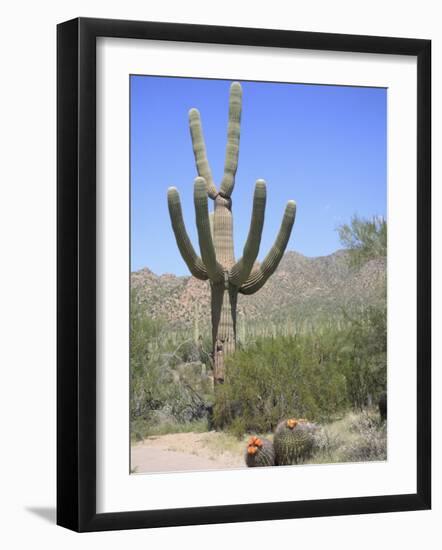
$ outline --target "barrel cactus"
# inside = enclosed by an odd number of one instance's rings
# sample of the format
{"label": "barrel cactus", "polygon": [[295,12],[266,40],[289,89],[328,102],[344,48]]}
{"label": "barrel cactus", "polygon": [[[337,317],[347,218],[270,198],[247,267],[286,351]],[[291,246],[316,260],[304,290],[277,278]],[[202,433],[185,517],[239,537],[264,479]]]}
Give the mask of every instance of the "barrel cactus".
{"label": "barrel cactus", "polygon": [[245,460],[248,467],[256,467],[275,466],[275,454],[273,444],[272,442],[266,439],[253,436],[249,440],[245,455]]}
{"label": "barrel cactus", "polygon": [[314,434],[316,430],[316,426],[305,419],[300,419],[290,418],[279,423],[276,429],[274,437],[274,446],[276,465],[290,465],[302,463],[311,456],[315,444]]}

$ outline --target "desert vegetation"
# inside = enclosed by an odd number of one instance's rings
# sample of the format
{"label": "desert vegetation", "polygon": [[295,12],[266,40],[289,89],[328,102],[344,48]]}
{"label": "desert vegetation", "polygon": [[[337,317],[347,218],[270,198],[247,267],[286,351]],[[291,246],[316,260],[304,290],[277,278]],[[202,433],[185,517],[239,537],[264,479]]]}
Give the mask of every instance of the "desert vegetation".
{"label": "desert vegetation", "polygon": [[[157,277],[146,269],[133,275],[131,301],[131,436],[137,440],[172,433],[217,431],[242,442],[249,437],[244,456],[245,462],[249,467],[298,464],[314,460],[375,460],[385,456],[385,414],[380,415],[374,407],[386,394],[386,299],[385,268],[387,248],[387,224],[383,218],[364,219],[356,216],[336,229],[344,250],[324,258],[308,259],[293,252],[285,253],[295,219],[296,204],[288,200],[275,242],[261,263],[257,261],[265,218],[266,184],[262,179],[256,181],[249,232],[240,259],[234,255],[232,197],[238,164],[242,101],[242,86],[235,81],[230,88],[226,153],[222,181],[216,185],[209,165],[199,111],[193,107],[189,112],[189,125],[197,173],[193,193],[199,253],[195,250],[185,227],[179,193],[175,186],[168,189],[167,198],[171,224],[178,250],[192,276],[186,280],[184,292],[179,293],[183,282],[171,275]],[[214,208],[209,212],[209,198]]]}
{"label": "desert vegetation", "polygon": [[169,425],[171,430],[193,429],[192,422],[198,422],[200,426],[213,415],[224,429],[238,436],[251,432],[265,433],[273,430],[281,418],[288,416],[307,418],[323,424],[341,418],[348,410],[361,411],[376,404],[386,387],[386,310],[372,307],[348,313],[344,311],[338,320],[286,336],[258,337],[230,356],[227,363],[228,376],[219,390],[219,399],[215,404],[211,370],[210,341],[183,339],[179,344],[168,336],[163,324],[148,317],[140,310],[133,297],[132,316],[131,373],[132,377],[131,408],[134,436],[144,437],[150,433],[158,433],[160,425]]}
{"label": "desert vegetation", "polygon": [[[381,460],[386,459],[386,423],[379,413],[378,404],[386,393],[387,365],[385,278],[381,276],[379,285],[364,305],[359,302],[336,303],[332,312],[321,316],[308,316],[260,320],[259,314],[252,321],[253,330],[244,331],[238,339],[237,349],[226,359],[224,384],[218,384],[215,392],[211,333],[200,316],[199,306],[193,309],[195,319],[186,327],[171,330],[167,320],[150,316],[138,289],[133,287],[131,299],[131,433],[134,441],[170,434],[191,433],[208,434],[217,428],[216,437],[203,440],[206,447],[242,456],[248,465],[266,465],[274,461],[272,444],[277,433],[288,429],[280,424],[288,419],[307,419],[315,428],[306,453],[292,462],[314,463],[350,461]],[[361,273],[373,259],[385,258],[386,223],[354,217],[349,225],[338,228],[342,243],[347,247],[346,261],[352,274]]]}

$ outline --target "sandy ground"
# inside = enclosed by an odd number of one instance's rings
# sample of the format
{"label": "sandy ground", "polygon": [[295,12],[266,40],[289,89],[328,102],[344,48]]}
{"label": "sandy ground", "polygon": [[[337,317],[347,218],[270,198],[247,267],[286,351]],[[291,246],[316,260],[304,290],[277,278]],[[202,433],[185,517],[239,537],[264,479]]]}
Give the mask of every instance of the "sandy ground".
{"label": "sandy ground", "polygon": [[230,445],[227,450],[224,445],[223,435],[215,432],[201,433],[190,432],[149,437],[142,442],[131,445],[131,467],[135,473],[203,470],[232,469],[245,467],[243,455],[243,446],[239,441],[237,445]]}

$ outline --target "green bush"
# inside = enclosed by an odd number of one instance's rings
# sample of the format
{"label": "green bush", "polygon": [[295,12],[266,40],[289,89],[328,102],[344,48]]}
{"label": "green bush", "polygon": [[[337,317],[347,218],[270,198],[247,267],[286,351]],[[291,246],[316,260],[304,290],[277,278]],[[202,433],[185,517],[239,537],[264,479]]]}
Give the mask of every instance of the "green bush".
{"label": "green bush", "polygon": [[386,257],[387,253],[387,221],[382,217],[372,217],[372,219],[367,219],[354,215],[349,224],[342,224],[337,229],[341,243],[350,253],[350,264],[358,268],[368,260],[381,257]]}
{"label": "green bush", "polygon": [[272,431],[280,420],[287,417],[305,418],[318,423],[329,422],[337,418],[350,408],[362,408],[377,402],[380,395],[386,388],[386,309],[369,307],[351,316],[345,312],[341,323],[319,326],[309,332],[301,332],[294,336],[278,336],[259,339],[248,347],[233,354],[227,361],[227,373],[225,383],[217,389],[214,411],[215,425],[226,428],[239,437],[246,432],[266,433]]}
{"label": "green bush", "polygon": [[[228,360],[226,381],[217,391],[214,413],[216,424],[225,426],[234,423],[236,435],[240,435],[241,429],[262,433],[271,432],[282,418],[289,416],[321,420],[331,417],[342,410],[347,406],[345,380],[336,363],[321,364],[313,360],[314,350],[310,348],[310,354],[306,348],[312,343],[296,337],[279,337],[272,339],[262,339],[249,349],[237,352]],[[239,410],[232,410],[231,403],[239,405]],[[240,423],[236,420],[237,416],[241,419]]]}
{"label": "green bush", "polygon": [[348,325],[346,332],[346,342],[342,350],[342,369],[347,381],[348,399],[353,408],[362,409],[377,403],[381,394],[386,391],[387,377],[387,314],[386,307],[382,308],[368,307],[355,318],[347,317]]}
{"label": "green bush", "polygon": [[186,336],[170,338],[163,322],[151,318],[139,301],[137,293],[133,290],[131,298],[130,352],[131,380],[130,388],[131,408],[131,430],[133,439],[142,439],[148,435],[181,431],[197,421],[202,421],[207,430],[207,405],[213,401],[213,389],[207,367],[207,358],[203,356],[202,348]]}

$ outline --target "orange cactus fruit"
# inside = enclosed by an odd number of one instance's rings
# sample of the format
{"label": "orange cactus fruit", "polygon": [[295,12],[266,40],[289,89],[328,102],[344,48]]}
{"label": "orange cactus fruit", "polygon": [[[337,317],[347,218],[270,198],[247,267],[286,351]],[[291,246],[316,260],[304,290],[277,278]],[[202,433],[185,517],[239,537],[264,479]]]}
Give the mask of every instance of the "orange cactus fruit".
{"label": "orange cactus fruit", "polygon": [[298,420],[294,418],[287,420],[287,426],[291,429],[293,429],[298,424]]}
{"label": "orange cactus fruit", "polygon": [[263,443],[261,439],[260,438],[256,438],[255,441],[255,445],[258,447],[262,447],[263,445]]}
{"label": "orange cactus fruit", "polygon": [[256,454],[258,448],[256,446],[250,445],[249,446],[247,450],[248,454],[252,455]]}

